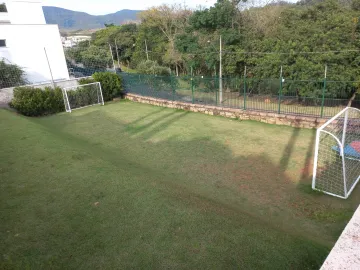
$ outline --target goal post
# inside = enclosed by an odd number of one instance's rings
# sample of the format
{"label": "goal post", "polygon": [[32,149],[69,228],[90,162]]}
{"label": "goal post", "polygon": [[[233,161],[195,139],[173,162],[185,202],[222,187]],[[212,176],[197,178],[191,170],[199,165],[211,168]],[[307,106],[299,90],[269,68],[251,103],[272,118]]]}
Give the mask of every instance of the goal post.
{"label": "goal post", "polygon": [[360,110],[352,107],[347,107],[340,112],[335,116],[329,120],[317,130],[316,137],[312,188],[330,195],[345,199],[349,197],[356,185],[360,180]]}
{"label": "goal post", "polygon": [[63,88],[63,93],[66,112],[70,112],[73,110],[82,108],[95,105],[104,105],[102,90],[100,82],[95,82],[93,83],[85,84],[71,87]]}

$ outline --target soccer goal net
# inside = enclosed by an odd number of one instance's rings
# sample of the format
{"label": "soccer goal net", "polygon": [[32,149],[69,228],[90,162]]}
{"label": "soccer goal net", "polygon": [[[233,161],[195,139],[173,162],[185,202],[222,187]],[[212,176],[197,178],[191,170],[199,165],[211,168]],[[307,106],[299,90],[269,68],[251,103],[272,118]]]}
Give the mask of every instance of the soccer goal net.
{"label": "soccer goal net", "polygon": [[312,187],[316,190],[338,197],[346,199],[352,192],[360,178],[360,110],[355,108],[347,107],[327,122],[317,130],[316,138],[315,155]]}
{"label": "soccer goal net", "polygon": [[104,105],[103,95],[102,92],[101,85],[98,81],[94,83],[92,83],[65,88],[63,90],[65,106],[66,112],[70,112],[73,110],[90,106],[99,104]]}

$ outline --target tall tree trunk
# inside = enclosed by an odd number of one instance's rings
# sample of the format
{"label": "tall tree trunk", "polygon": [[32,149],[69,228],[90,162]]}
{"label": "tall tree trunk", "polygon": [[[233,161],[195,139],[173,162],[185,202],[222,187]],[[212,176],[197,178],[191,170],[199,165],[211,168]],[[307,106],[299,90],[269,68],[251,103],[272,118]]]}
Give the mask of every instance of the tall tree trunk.
{"label": "tall tree trunk", "polygon": [[352,105],[352,103],[356,96],[358,92],[359,91],[355,91],[349,101],[347,105],[349,107],[353,106]]}

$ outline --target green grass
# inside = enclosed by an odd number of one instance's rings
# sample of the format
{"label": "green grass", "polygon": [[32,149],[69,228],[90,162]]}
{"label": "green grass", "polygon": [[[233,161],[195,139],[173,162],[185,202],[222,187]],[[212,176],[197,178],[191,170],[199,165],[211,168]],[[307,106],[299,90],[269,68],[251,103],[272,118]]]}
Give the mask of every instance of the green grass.
{"label": "green grass", "polygon": [[1,212],[0,235],[1,269],[8,269],[208,269],[318,269],[355,209],[360,197],[360,189],[356,188],[348,201],[312,192],[310,188],[314,131],[297,129],[248,121],[240,121],[128,102],[119,102],[41,118],[27,118],[6,110],[0,110],[1,131],[0,140],[0,201]]}

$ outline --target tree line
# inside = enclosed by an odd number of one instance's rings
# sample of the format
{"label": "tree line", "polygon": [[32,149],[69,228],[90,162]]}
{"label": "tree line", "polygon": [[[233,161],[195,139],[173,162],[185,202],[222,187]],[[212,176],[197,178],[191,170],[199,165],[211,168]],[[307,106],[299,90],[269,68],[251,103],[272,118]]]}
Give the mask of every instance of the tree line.
{"label": "tree line", "polygon": [[[90,43],[85,42],[65,53],[71,58],[88,66],[104,67],[112,65],[111,51],[114,61],[122,66],[139,70],[144,73],[186,75],[219,76],[220,36],[222,41],[222,69],[225,77],[240,77],[246,75],[248,79],[276,78],[280,76],[280,66],[283,71],[281,75],[288,80],[322,80],[325,75],[325,66],[327,66],[327,80],[332,81],[360,81],[360,38],[360,0],[303,0],[297,3],[273,2],[257,7],[238,0],[218,0],[212,7],[191,10],[180,4],[157,6],[141,12],[139,16],[141,23],[118,26],[111,25],[94,33]],[[348,95],[356,89],[356,84],[352,83],[343,88]],[[337,89],[329,86],[327,92],[335,98]],[[305,87],[299,91],[308,91]]]}

